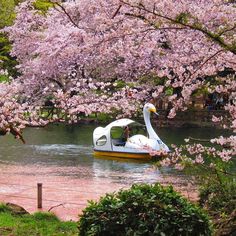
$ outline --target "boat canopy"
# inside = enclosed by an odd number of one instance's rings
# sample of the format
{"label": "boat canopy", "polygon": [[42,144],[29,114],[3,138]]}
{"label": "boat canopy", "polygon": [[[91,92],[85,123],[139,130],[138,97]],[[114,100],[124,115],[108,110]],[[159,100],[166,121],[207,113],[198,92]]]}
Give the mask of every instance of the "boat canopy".
{"label": "boat canopy", "polygon": [[113,127],[124,127],[133,123],[137,123],[136,122],[130,119],[124,118],[122,119],[121,119],[114,121],[105,127],[105,129],[111,129]]}

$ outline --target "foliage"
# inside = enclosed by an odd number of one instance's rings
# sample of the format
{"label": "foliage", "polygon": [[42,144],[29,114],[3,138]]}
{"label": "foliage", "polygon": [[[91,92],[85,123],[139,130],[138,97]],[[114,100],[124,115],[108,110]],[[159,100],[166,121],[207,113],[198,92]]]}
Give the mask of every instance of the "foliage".
{"label": "foliage", "polygon": [[33,235],[56,236],[64,235],[71,236],[78,234],[77,225],[75,222],[62,222],[54,215],[50,213],[44,213],[38,212],[32,215],[25,215],[19,216],[12,214],[11,210],[5,205],[1,203],[0,208],[0,235],[6,236],[9,235],[21,236],[30,235],[35,236]]}
{"label": "foliage", "polygon": [[[212,218],[217,235],[221,235],[219,231],[224,231],[224,226],[226,231],[234,230],[234,226],[231,223],[235,217],[236,201],[236,186],[235,163],[235,154],[233,154],[233,158],[229,157],[231,156],[229,147],[226,142],[223,146],[219,145],[212,147],[209,144],[205,147],[199,144],[189,144],[181,146],[177,151],[181,157],[180,158],[185,169],[185,173],[189,174],[194,177],[199,189],[199,204],[206,209]],[[230,222],[228,226],[226,222]]]}
{"label": "foliage", "polygon": [[234,173],[234,166],[232,162],[226,163],[218,159],[213,161],[212,159],[208,157],[208,162],[211,163],[209,168],[206,164],[192,165],[191,169],[191,173],[196,175],[198,180],[199,186],[199,200],[200,204],[209,210],[212,214],[216,214],[220,217],[224,215],[230,215],[236,207],[236,176]]}
{"label": "foliage", "polygon": [[96,118],[99,122],[99,123],[103,124],[107,124],[107,123],[111,122],[111,116],[109,114],[103,113],[98,113]]}
{"label": "foliage", "polygon": [[233,163],[226,163],[217,159],[213,165],[213,161],[208,159],[209,163],[211,163],[209,167],[207,164],[192,164],[186,168],[186,172],[194,175],[196,179],[199,186],[199,200],[200,204],[209,210],[212,214],[217,214],[220,218],[220,214],[230,215],[235,208],[236,210],[236,176],[234,173],[234,167]]}
{"label": "foliage", "polygon": [[206,214],[197,206],[189,202],[174,191],[172,187],[162,187],[161,185],[157,184],[151,186],[143,184],[139,185],[134,185],[128,190],[122,190],[117,193],[107,195],[101,198],[99,202],[90,202],[88,207],[84,210],[79,222],[80,235],[147,235],[202,235],[211,235],[209,220]]}
{"label": "foliage", "polygon": [[15,16],[14,11],[15,5],[15,1],[13,0],[0,0],[0,29],[5,28],[3,27],[8,26],[12,24],[14,20]]}
{"label": "foliage", "polygon": [[55,5],[49,0],[36,0],[33,5],[34,5],[35,9],[39,10],[40,11],[44,14],[46,14],[49,9]]}
{"label": "foliage", "polygon": [[[200,201],[202,205],[206,206],[210,211],[223,212],[230,214],[234,208],[229,207],[229,205],[233,206],[234,204],[236,207],[236,186],[235,163],[235,151],[230,148],[231,143],[230,139],[234,140],[234,136],[229,136],[227,140],[222,137],[215,139],[209,140],[210,142],[204,146],[199,143],[189,143],[192,141],[190,139],[186,139],[187,144],[175,148],[175,152],[172,154],[174,159],[182,162],[182,166],[185,167],[185,172],[194,176],[195,176],[196,180],[200,187]],[[163,160],[163,164],[171,160],[167,158],[168,159]],[[208,140],[202,140],[206,142]]]}
{"label": "foliage", "polygon": [[192,166],[191,170],[192,174],[194,173],[198,175],[197,182],[199,185],[199,202],[201,206],[205,208],[211,216],[213,220],[213,224],[215,229],[215,235],[233,235],[235,231],[235,224],[236,216],[235,212],[236,206],[236,177],[234,169],[235,167],[230,163],[225,163],[218,160],[211,168],[207,168],[200,165],[196,165]]}
{"label": "foliage", "polygon": [[[225,175],[219,174],[219,172],[214,174],[210,174],[207,179],[204,180],[201,185],[199,198],[200,196],[200,202],[203,206],[207,207],[212,214],[218,213],[219,216],[228,215],[230,215],[236,207],[236,180]],[[221,214],[223,215],[219,215],[219,213]]]}
{"label": "foliage", "polygon": [[0,213],[11,213],[11,209],[6,205],[1,203],[0,206]]}
{"label": "foliage", "polygon": [[9,81],[9,77],[5,75],[0,75],[0,83],[3,82],[8,82]]}
{"label": "foliage", "polygon": [[[2,69],[7,70],[10,76],[16,76],[18,75],[16,70],[15,67],[17,64],[16,59],[14,58],[10,55],[11,47],[11,43],[10,43],[6,34],[0,32],[0,70]],[[15,14],[14,9],[16,4],[14,0],[0,0],[0,30],[7,26],[9,26],[13,24],[15,18]],[[0,82],[3,81],[8,80],[8,78],[4,79],[6,78],[0,77]]]}
{"label": "foliage", "polygon": [[10,76],[16,77],[16,76],[20,74],[17,72],[16,65],[18,64],[15,58],[10,55],[11,48],[11,44],[8,39],[6,34],[4,34],[0,33],[0,69],[6,70],[8,72],[9,76],[5,76],[5,79],[4,77],[0,75],[0,82],[4,81],[8,81]]}

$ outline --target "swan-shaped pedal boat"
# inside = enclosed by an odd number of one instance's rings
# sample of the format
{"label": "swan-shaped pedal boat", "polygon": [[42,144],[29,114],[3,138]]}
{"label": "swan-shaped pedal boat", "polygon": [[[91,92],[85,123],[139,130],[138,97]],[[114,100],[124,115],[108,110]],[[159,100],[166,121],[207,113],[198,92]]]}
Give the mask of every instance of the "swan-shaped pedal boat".
{"label": "swan-shaped pedal boat", "polygon": [[[143,113],[145,126],[138,123],[130,119],[125,118],[117,120],[111,123],[105,127],[98,127],[94,130],[93,134],[94,156],[105,156],[126,158],[139,159],[151,159],[152,156],[161,156],[169,152],[169,148],[167,146],[159,137],[154,130],[151,124],[150,120],[150,116],[151,112],[156,113],[156,109],[154,105],[150,103],[144,104]],[[125,138],[127,126],[130,129],[128,134],[133,134]],[[140,134],[146,128],[148,136]]]}

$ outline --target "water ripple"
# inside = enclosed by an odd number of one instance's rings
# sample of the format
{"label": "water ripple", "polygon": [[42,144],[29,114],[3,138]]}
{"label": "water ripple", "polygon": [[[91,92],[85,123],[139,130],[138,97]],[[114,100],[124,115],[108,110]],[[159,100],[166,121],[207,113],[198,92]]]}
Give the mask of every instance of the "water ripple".
{"label": "water ripple", "polygon": [[92,153],[92,147],[88,146],[79,145],[67,144],[54,144],[50,145],[46,144],[44,145],[31,145],[31,149],[32,147],[36,152],[40,154],[53,155],[61,155],[74,156],[80,154],[87,155],[91,155]]}

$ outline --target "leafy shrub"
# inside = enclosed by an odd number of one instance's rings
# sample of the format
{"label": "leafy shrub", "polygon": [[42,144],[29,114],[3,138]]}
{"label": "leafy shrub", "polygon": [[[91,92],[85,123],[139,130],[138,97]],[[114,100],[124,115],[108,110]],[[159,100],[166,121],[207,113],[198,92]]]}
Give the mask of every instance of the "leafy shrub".
{"label": "leafy shrub", "polygon": [[218,215],[218,218],[222,214],[230,215],[236,208],[236,186],[235,163],[231,161],[226,162],[214,156],[209,155],[205,157],[205,162],[202,164],[188,164],[185,173],[195,176],[196,183],[199,187],[199,202],[201,206],[208,210],[208,214]]}
{"label": "leafy shrub", "polygon": [[109,194],[101,198],[99,202],[90,201],[88,207],[84,210],[79,222],[80,235],[96,235],[103,236],[111,235],[118,236],[125,235],[162,235],[160,236],[169,235],[167,236],[176,235],[211,235],[211,229],[208,217],[199,207],[191,203],[174,191],[172,187],[164,187],[158,184],[150,185],[143,184],[141,185],[134,185],[128,190],[122,190],[117,193]]}
{"label": "leafy shrub", "polygon": [[210,211],[222,213],[231,214],[236,208],[236,182],[231,179],[232,178],[227,178],[228,182],[222,180],[221,182],[217,182],[216,180],[212,180],[207,183],[205,181],[205,185],[202,185],[200,189],[200,201],[199,201],[201,205],[206,207]]}

